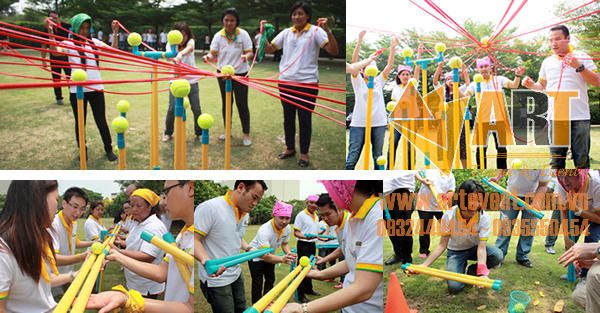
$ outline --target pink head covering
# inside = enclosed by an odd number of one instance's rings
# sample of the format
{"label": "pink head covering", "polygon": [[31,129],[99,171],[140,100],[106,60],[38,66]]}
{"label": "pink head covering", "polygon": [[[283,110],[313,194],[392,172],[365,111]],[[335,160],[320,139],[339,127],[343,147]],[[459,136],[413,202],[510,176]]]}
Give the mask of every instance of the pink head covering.
{"label": "pink head covering", "polygon": [[330,196],[336,205],[338,207],[346,210],[350,210],[350,205],[357,180],[323,180],[319,182],[321,182],[325,187]]}
{"label": "pink head covering", "polygon": [[292,213],[293,207],[292,205],[278,200],[277,199],[273,207],[273,216],[286,217],[291,217]]}
{"label": "pink head covering", "polygon": [[408,71],[410,73],[412,71],[412,67],[400,64],[398,67],[397,72],[399,74],[403,71]]}
{"label": "pink head covering", "polygon": [[453,77],[453,73],[452,72],[448,72],[444,75],[444,79],[446,80],[450,78],[450,79]]}
{"label": "pink head covering", "polygon": [[585,183],[589,169],[572,169],[568,170],[562,169],[556,169],[556,177],[558,182],[563,189],[568,192],[573,191],[566,188],[565,183],[566,177],[573,177],[578,176],[578,191],[582,191],[582,189]]}
{"label": "pink head covering", "polygon": [[486,65],[492,66],[492,63],[489,57],[485,56],[487,57],[481,58],[476,60],[476,64],[477,68],[479,68]]}
{"label": "pink head covering", "polygon": [[306,200],[306,201],[315,202],[319,199],[319,196],[315,195],[309,195]]}

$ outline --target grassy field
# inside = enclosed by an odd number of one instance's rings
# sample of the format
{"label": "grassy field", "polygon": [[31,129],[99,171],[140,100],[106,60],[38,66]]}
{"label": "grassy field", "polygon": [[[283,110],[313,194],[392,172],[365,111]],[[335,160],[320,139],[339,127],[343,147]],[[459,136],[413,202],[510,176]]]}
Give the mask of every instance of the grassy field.
{"label": "grassy field", "polygon": [[[249,269],[247,263],[242,263],[242,270],[246,295],[246,304],[251,306],[251,284],[252,282]],[[323,296],[332,293],[337,290],[332,287],[339,282],[324,282],[313,280],[313,284],[314,290]],[[207,303],[198,286],[195,300],[196,312],[203,313],[208,313],[212,312],[209,304]],[[276,266],[275,273],[276,281],[275,279],[275,284],[288,274],[290,269],[291,268],[287,265],[280,264]],[[254,237],[260,225],[249,225],[246,231],[244,238],[249,243]],[[292,247],[296,247],[296,240],[293,235],[289,245]],[[314,296],[306,295],[310,299],[314,299]],[[280,253],[282,249],[278,249],[275,253]]]}
{"label": "grassy field", "polygon": [[[56,105],[53,92],[50,88],[1,90],[2,104],[0,108],[0,144],[3,148],[0,154],[0,169],[79,169],[78,149],[74,137],[74,119],[68,100],[68,89],[63,87],[63,96],[67,100],[64,106]],[[241,146],[242,134],[237,109],[234,108],[232,129],[233,135],[231,157],[232,169],[299,169],[296,159],[278,160],[277,155],[284,149],[283,116],[280,100],[251,89],[249,93],[249,101],[253,144],[249,147]],[[128,116],[130,126],[126,139],[128,169],[149,169],[150,115],[150,95],[125,96],[106,94],[106,117],[109,124],[117,116],[116,103],[123,98],[132,103]],[[344,157],[344,127],[319,116],[314,115],[309,169],[342,169]],[[209,168],[214,169],[223,169],[224,143],[216,138],[224,132],[221,110],[221,99],[216,79],[200,80],[199,91],[202,111],[213,115],[215,123],[211,130],[211,143],[209,149]],[[100,137],[90,111],[86,131],[89,158],[88,169],[117,169],[117,163],[108,162],[104,154]],[[344,78],[341,62],[321,61],[320,66],[320,82],[340,85]],[[201,144],[193,140],[193,126],[189,121],[186,125],[187,131],[187,163],[189,168],[198,170],[201,166]],[[50,74],[36,67],[2,64],[0,72],[16,73],[50,78]],[[159,144],[160,164],[162,169],[171,169],[173,165],[173,141]],[[278,72],[278,64],[267,61],[254,67],[250,77],[270,77]],[[150,90],[150,84],[129,84],[107,85],[105,90],[117,92],[141,92]],[[101,74],[104,80],[133,79],[146,79],[148,74],[105,71]],[[159,94],[159,131],[162,137],[168,101],[167,91]],[[0,75],[0,84],[34,82],[33,80]],[[321,91],[320,96],[344,100],[344,94]],[[198,54],[196,58],[200,69],[213,70],[210,66],[202,63]],[[316,110],[342,121],[341,116],[322,109]],[[14,63],[16,59],[2,56],[0,61]],[[159,90],[168,88],[168,82],[159,82]],[[339,104],[323,103],[328,106],[343,110]],[[116,145],[116,135],[111,129],[113,144]],[[31,51],[24,54],[39,56]],[[103,62],[104,66],[110,66],[109,62]],[[193,116],[190,109],[187,116]]]}
{"label": "grassy field", "polygon": [[[532,250],[529,257],[535,268],[528,269],[518,264],[515,260],[516,248],[519,237],[513,237],[509,247],[508,254],[500,268],[491,270],[490,279],[501,279],[503,283],[502,290],[498,292],[487,289],[468,287],[461,293],[457,295],[450,295],[447,290],[447,283],[443,280],[424,275],[408,276],[402,272],[399,265],[385,266],[385,275],[386,291],[390,272],[395,271],[402,285],[403,291],[411,309],[418,309],[420,313],[446,313],[489,312],[496,313],[507,312],[510,291],[519,290],[526,292],[531,298],[531,302],[539,299],[540,303],[536,306],[530,303],[527,308],[527,312],[551,312],[555,303],[562,299],[566,304],[565,312],[574,313],[580,313],[584,312],[570,299],[571,292],[575,285],[559,279],[560,275],[568,272],[557,261],[558,256],[564,252],[564,243],[560,237],[555,245],[556,255],[550,255],[545,252],[544,245],[545,236],[536,236]],[[418,256],[419,247],[418,236],[414,236],[413,255],[414,263],[418,264],[424,262]],[[384,242],[384,261],[394,253],[390,242],[387,238]],[[447,251],[431,267],[445,270]],[[430,251],[433,251],[439,242],[439,237],[432,236]],[[493,235],[489,240],[489,245],[494,245],[497,237]],[[499,212],[491,212],[493,220],[499,218]],[[547,211],[545,215],[546,220],[550,218],[551,212]],[[415,211],[413,219],[419,218]],[[478,310],[481,305],[486,307]]]}
{"label": "grassy field", "polygon": [[[594,145],[595,138],[599,138],[600,134],[600,127],[591,127],[591,138],[592,144],[590,150],[590,168],[596,168],[600,167],[600,148]],[[509,155],[512,153],[520,153],[543,154],[549,155],[549,148],[546,146],[535,147],[537,146],[509,146],[508,151]],[[531,158],[527,158],[520,156],[524,168],[530,168],[537,169],[549,167],[549,158],[543,158],[539,157]],[[400,140],[396,156],[396,169],[401,169],[402,165],[401,161],[404,155],[402,140]],[[487,155],[496,155],[496,149],[493,137],[490,136]],[[417,151],[416,168],[425,168],[423,155]],[[386,132],[383,149],[383,155],[387,156],[389,149],[389,131]],[[496,169],[496,160],[492,158],[488,158],[487,164],[489,169]],[[473,169],[477,165],[475,157],[475,150],[473,147],[472,154]],[[357,163],[356,169],[362,169],[363,160],[362,155]],[[567,168],[574,168],[573,161],[567,159]],[[510,167],[511,162],[514,158],[509,157],[507,163]],[[346,131],[346,140],[349,141],[349,131]],[[346,150],[347,153],[347,145]]]}

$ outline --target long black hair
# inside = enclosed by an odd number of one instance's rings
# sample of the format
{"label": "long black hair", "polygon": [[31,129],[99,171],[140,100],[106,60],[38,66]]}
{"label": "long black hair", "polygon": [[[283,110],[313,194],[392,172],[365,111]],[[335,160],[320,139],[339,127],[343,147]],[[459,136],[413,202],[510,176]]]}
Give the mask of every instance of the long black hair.
{"label": "long black hair", "polygon": [[54,255],[54,250],[51,236],[47,229],[51,227],[52,221],[48,211],[47,195],[58,189],[58,183],[54,180],[23,181],[13,180],[8,189],[3,210],[0,213],[0,236],[5,243],[0,243],[0,250],[8,249],[15,258],[20,270],[31,277],[34,281],[38,282],[41,276],[41,264],[44,253],[44,249],[47,245]]}

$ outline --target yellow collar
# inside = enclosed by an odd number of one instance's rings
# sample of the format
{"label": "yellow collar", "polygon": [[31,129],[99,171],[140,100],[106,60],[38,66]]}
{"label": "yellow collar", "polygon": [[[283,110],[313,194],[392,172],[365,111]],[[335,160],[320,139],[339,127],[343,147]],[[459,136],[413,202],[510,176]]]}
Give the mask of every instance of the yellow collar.
{"label": "yellow collar", "polygon": [[103,226],[101,219],[97,219],[96,217],[91,214],[88,216],[97,222],[102,226]]}
{"label": "yellow collar", "polygon": [[234,210],[235,215],[236,219],[236,223],[240,223],[238,222],[244,217],[246,213],[244,212],[240,212],[240,209],[235,205],[230,197],[230,191],[228,191],[224,197],[225,200]]}
{"label": "yellow collar", "polygon": [[[305,32],[309,31],[309,30],[311,26],[311,24],[307,23],[303,29],[302,28],[301,32]],[[296,33],[298,30],[297,31],[296,27],[292,26],[291,29],[292,32]]]}
{"label": "yellow collar", "polygon": [[317,221],[317,217],[316,214],[312,213],[312,215],[310,212],[306,207],[305,210],[304,210],[306,214],[312,218],[314,222],[315,221],[316,222]]}
{"label": "yellow collar", "polygon": [[184,232],[187,231],[194,233],[195,229],[194,230],[194,225],[190,225],[192,226],[186,227],[184,226],[180,231],[179,235],[183,235]]}
{"label": "yellow collar", "polygon": [[[571,53],[575,51],[575,47],[571,44],[570,45],[569,43],[568,48],[567,54]],[[565,58],[558,55],[554,54],[559,60],[563,60],[561,59]],[[552,49],[551,52],[552,53],[553,53]]]}
{"label": "yellow collar", "polygon": [[456,212],[456,217],[457,221],[463,222],[468,226],[469,226],[473,223],[474,225],[478,224],[479,220],[480,212],[476,212],[478,213],[468,221],[462,217],[462,214],[460,213],[460,209],[461,208],[457,207]]}
{"label": "yellow collar", "polygon": [[275,222],[274,224],[274,219],[271,219],[271,224],[274,232],[277,233],[277,239],[281,239],[280,238],[283,233],[285,228],[280,229],[280,230],[277,228]]}
{"label": "yellow collar", "polygon": [[343,217],[341,221],[337,223],[337,229],[341,229],[340,230],[344,228],[346,220],[348,213],[348,212],[344,210]]}
{"label": "yellow collar", "polygon": [[378,200],[380,198],[374,195],[364,201],[360,208],[359,207],[358,211],[352,213],[350,217],[353,218],[363,219],[370,211]]}
{"label": "yellow collar", "polygon": [[240,31],[238,27],[235,28],[235,33],[233,34],[233,38],[224,28],[218,33],[222,36],[227,39],[228,43],[230,43],[236,41],[237,37],[240,33]]}
{"label": "yellow collar", "polygon": [[50,283],[50,275],[47,269],[46,270],[46,265],[44,259],[45,257],[46,259],[50,265],[51,270],[55,275],[59,275],[59,271],[58,271],[55,259],[49,246],[47,245],[44,249],[44,255],[41,260],[41,271],[40,273],[42,278],[48,283]]}

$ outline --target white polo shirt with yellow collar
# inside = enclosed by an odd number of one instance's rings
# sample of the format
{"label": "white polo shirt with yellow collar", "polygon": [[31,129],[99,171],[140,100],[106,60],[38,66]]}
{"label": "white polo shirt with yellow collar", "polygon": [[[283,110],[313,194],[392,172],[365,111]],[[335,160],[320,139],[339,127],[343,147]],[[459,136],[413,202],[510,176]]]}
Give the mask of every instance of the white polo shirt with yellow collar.
{"label": "white polo shirt with yellow collar", "polygon": [[295,27],[286,28],[274,38],[271,43],[278,49],[284,49],[279,66],[280,73],[279,80],[309,83],[315,83],[319,81],[318,70],[318,58],[320,49],[324,47],[328,42],[328,37],[326,32],[320,27],[308,24],[301,31],[300,35],[297,35],[298,31]]}
{"label": "white polo shirt with yellow collar", "polygon": [[92,215],[90,214],[88,218],[86,220],[84,226],[86,234],[86,240],[88,241],[92,241],[97,239],[100,238],[100,234],[102,230],[106,230],[106,229],[102,223],[102,221],[96,218]]}
{"label": "white polo shirt with yellow collar", "polygon": [[[343,217],[338,225],[335,226],[335,231],[337,239],[338,240],[336,240],[342,253],[344,252],[344,250],[346,239],[346,233],[348,221],[350,218],[350,214],[348,211],[344,210]],[[336,243],[334,242],[328,242],[331,243]]]}
{"label": "white polo shirt with yellow collar", "polygon": [[[175,259],[171,254],[166,254],[164,261],[168,263],[167,281],[166,282],[164,301],[171,301],[187,303],[190,296],[193,296],[194,290],[194,273],[193,268],[188,268],[191,274],[190,281],[185,281],[177,266]],[[177,247],[187,253],[193,254],[194,240],[194,225],[182,229],[176,238],[175,242]]]}
{"label": "white polo shirt with yellow collar", "polygon": [[[356,280],[356,271],[368,271],[383,274],[383,243],[382,236],[377,233],[377,224],[383,219],[383,215],[380,197],[373,196],[366,200],[355,214],[350,215],[345,236],[345,240],[343,252],[349,271],[346,275],[343,284],[344,289],[348,287]],[[369,300],[346,307],[342,309],[343,313],[383,312],[383,279]]]}
{"label": "white polo shirt with yellow collar", "polygon": [[442,218],[441,231],[443,236],[450,236],[448,245],[448,249],[458,251],[470,249],[478,245],[480,241],[487,241],[491,233],[492,229],[491,219],[489,215],[482,211],[474,215],[468,222],[463,218],[457,205],[450,210],[446,211]]}
{"label": "white polo shirt with yellow collar", "polygon": [[[288,224],[284,229],[277,229],[273,218],[267,222],[261,225],[257,232],[256,236],[254,238],[249,244],[251,247],[256,249],[271,248],[275,249],[275,251],[282,245],[289,242],[292,233],[291,228]],[[262,260],[260,259],[261,258],[256,258],[251,261],[257,262]]]}
{"label": "white polo shirt with yellow collar", "polygon": [[[310,213],[308,209],[304,209],[304,210],[298,213],[295,218],[293,226],[294,230],[299,230],[303,235],[308,234],[319,234],[321,228],[316,212]],[[315,237],[310,239],[298,239],[298,241],[311,242],[316,242],[317,240]]]}
{"label": "white polo shirt with yellow collar", "polygon": [[[244,223],[247,225],[248,214],[244,213],[237,207],[233,203],[230,198],[230,191],[225,196],[213,198],[198,205],[195,212],[195,230],[201,237],[201,241],[210,259],[216,259],[238,254],[240,253],[242,238],[245,228]],[[221,287],[229,285],[239,278],[241,274],[241,269],[240,265],[228,267],[223,274],[217,277],[209,277],[204,267],[200,265],[198,271],[199,280],[204,283],[209,287]]]}
{"label": "white polo shirt with yellow collar", "polygon": [[[52,224],[52,231],[50,233],[53,239],[53,244],[56,254],[68,256],[75,255],[76,249],[76,245],[81,241],[76,237],[77,229],[77,225],[76,221],[72,221],[69,225],[64,218],[62,209],[55,217]],[[58,269],[60,273],[66,273],[73,271],[74,265],[67,265],[65,266],[59,266]]]}
{"label": "white polo shirt with yellow collar", "polygon": [[241,57],[242,55],[252,51],[252,41],[246,30],[236,27],[234,35],[230,36],[223,27],[213,38],[210,45],[210,52],[217,55],[217,66],[220,70],[224,65],[230,65],[234,66],[235,72],[236,74],[247,73],[249,70],[248,62],[242,62]]}

